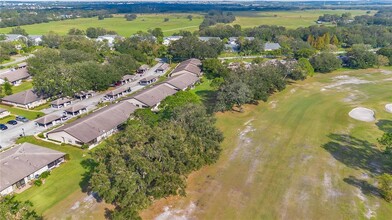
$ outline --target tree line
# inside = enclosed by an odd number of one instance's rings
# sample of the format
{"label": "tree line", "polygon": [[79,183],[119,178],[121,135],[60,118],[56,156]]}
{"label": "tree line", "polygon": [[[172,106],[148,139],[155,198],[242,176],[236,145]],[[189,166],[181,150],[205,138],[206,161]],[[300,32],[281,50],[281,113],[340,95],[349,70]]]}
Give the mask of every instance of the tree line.
{"label": "tree line", "polygon": [[215,118],[207,113],[205,107],[199,103],[198,97],[190,92],[180,92],[164,101],[160,113],[155,113],[148,109],[140,109],[135,112],[135,120],[129,121],[125,129],[109,141],[105,148],[101,148],[94,152],[92,157],[96,165],[91,174],[90,185],[92,191],[96,192],[108,203],[115,204],[115,210],[110,213],[111,219],[140,219],[138,211],[148,206],[154,200],[174,195],[185,195],[186,179],[189,174],[205,165],[215,163],[221,151],[220,143],[224,140],[222,134],[215,126]]}

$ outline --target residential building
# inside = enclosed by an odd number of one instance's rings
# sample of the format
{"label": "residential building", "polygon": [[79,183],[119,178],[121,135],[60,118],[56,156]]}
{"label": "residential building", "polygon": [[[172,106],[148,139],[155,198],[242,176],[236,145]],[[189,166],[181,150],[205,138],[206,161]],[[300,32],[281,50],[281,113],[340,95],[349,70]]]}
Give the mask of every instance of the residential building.
{"label": "residential building", "polygon": [[4,118],[10,115],[10,112],[8,110],[0,108],[0,119],[3,118]]}
{"label": "residential building", "polygon": [[140,66],[137,71],[138,74],[144,74],[149,68],[149,66],[145,64],[144,64]]}
{"label": "residential building", "polygon": [[221,41],[222,40],[218,37],[198,37],[199,40],[202,41],[206,42],[210,40],[217,40]]}
{"label": "residential building", "polygon": [[47,99],[44,97],[39,95],[34,91],[31,89],[24,91],[8,96],[2,98],[2,103],[24,108],[28,109],[36,107],[46,103]]}
{"label": "residential building", "polygon": [[50,114],[52,115],[47,115],[38,119],[35,121],[37,125],[43,127],[47,128],[48,127],[53,126],[62,122],[64,116],[62,115],[56,115]]}
{"label": "residential building", "polygon": [[140,80],[139,83],[141,85],[149,85],[157,81],[157,76],[150,76],[146,77]]}
{"label": "residential building", "polygon": [[79,146],[86,144],[91,147],[96,146],[99,142],[103,140],[117,131],[120,126],[127,121],[130,116],[137,108],[137,107],[129,102],[119,102],[119,103],[105,107],[86,116],[64,125],[54,130],[47,133],[46,135],[48,139]]}
{"label": "residential building", "polygon": [[176,90],[180,91],[181,90],[185,90],[189,88],[193,88],[196,83],[200,81],[200,78],[193,74],[189,73],[183,73],[183,74],[172,77],[164,82],[176,88]]}
{"label": "residential building", "polygon": [[70,99],[66,97],[61,97],[63,98],[60,98],[56,100],[55,100],[50,103],[52,108],[57,108],[57,109],[65,107],[72,104],[72,103],[71,99]]}
{"label": "residential building", "polygon": [[98,36],[96,40],[96,41],[101,42],[107,42],[107,45],[111,48],[113,48],[114,44],[117,39],[123,39],[123,37],[116,35],[105,35],[101,36]]}
{"label": "residential building", "polygon": [[264,51],[272,51],[280,49],[281,47],[279,43],[270,43],[268,42],[264,44]]}
{"label": "residential building", "polygon": [[170,67],[171,66],[167,63],[163,63],[154,71],[157,73],[161,74],[166,72]]}
{"label": "residential building", "polygon": [[41,45],[42,41],[42,35],[29,35],[28,38],[32,43],[35,47],[36,46]]}
{"label": "residential building", "polygon": [[77,104],[75,105],[70,107],[64,110],[64,114],[66,115],[73,116],[79,115],[84,113],[87,112],[87,107],[83,105],[79,104]]}
{"label": "residential building", "polygon": [[138,94],[130,98],[125,100],[126,101],[133,104],[134,105],[141,108],[150,108],[153,110],[157,110],[158,107],[161,101],[165,99],[167,97],[176,93],[177,92],[176,88],[165,83],[157,85],[156,85],[148,89],[142,91]]}
{"label": "residential building", "polygon": [[122,87],[115,89],[107,93],[106,94],[104,98],[108,100],[114,100],[131,92],[131,88],[129,87]]}
{"label": "residential building", "polygon": [[75,97],[76,98],[81,100],[86,99],[90,97],[94,96],[94,91],[83,91],[79,92],[74,95]]}
{"label": "residential building", "polygon": [[135,76],[133,75],[124,75],[121,80],[121,83],[122,85],[132,82]]}
{"label": "residential building", "polygon": [[27,68],[18,68],[18,69],[4,73],[0,75],[0,84],[3,84],[7,79],[12,85],[17,86],[21,84],[23,80],[27,79],[31,76],[30,75],[28,72]]}
{"label": "residential building", "polygon": [[0,153],[0,162],[1,166],[0,173],[0,195],[6,195],[26,186],[28,182],[37,178],[44,172],[52,169],[56,167],[64,161],[65,153],[28,143],[23,143]]}
{"label": "residential building", "polygon": [[200,66],[201,66],[201,61],[197,59],[189,59],[185,61],[184,61],[177,66],[170,74],[170,76],[174,76],[183,74],[184,73],[190,73],[195,75],[199,77],[200,75],[201,77],[202,73]]}
{"label": "residential building", "polygon": [[5,42],[6,41],[10,42],[22,40],[23,41],[27,42],[28,38],[26,36],[18,34],[5,34],[6,38]]}
{"label": "residential building", "polygon": [[163,40],[162,44],[166,46],[168,46],[173,42],[183,38],[183,36],[170,36],[168,37],[164,37]]}

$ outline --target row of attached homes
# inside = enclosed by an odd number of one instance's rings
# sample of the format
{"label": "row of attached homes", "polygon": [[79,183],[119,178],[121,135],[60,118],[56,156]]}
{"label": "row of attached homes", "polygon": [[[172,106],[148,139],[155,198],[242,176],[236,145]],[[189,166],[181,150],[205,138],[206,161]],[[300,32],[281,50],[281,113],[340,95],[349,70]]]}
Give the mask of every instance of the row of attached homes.
{"label": "row of attached homes", "polygon": [[180,91],[194,87],[195,84],[198,83],[202,74],[201,67],[201,61],[196,59],[190,59],[181,63],[170,73],[170,77],[166,80],[141,91],[136,94],[117,103],[103,108],[87,115],[68,124],[64,125],[46,133],[48,139],[77,146],[86,145],[93,147],[100,143],[100,142],[114,133],[129,119],[136,109],[141,108],[149,108],[153,110],[157,110],[162,100]]}

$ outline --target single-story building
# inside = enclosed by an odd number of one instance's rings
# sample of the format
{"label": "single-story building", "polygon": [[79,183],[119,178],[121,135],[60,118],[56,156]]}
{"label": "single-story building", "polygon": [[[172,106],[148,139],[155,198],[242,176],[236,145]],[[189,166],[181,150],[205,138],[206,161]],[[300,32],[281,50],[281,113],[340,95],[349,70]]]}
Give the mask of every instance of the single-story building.
{"label": "single-story building", "polygon": [[108,100],[114,100],[131,92],[131,87],[122,87],[115,89],[107,93],[104,98]]}
{"label": "single-story building", "polygon": [[45,127],[45,128],[56,125],[57,124],[62,122],[63,120],[61,119],[65,116],[61,115],[56,115],[50,114],[52,115],[47,115],[40,118],[35,121],[38,126]]}
{"label": "single-story building", "polygon": [[37,46],[41,44],[42,42],[42,35],[29,35],[28,38],[32,43],[34,46]]}
{"label": "single-story building", "polygon": [[27,62],[23,62],[18,64],[17,65],[17,69],[22,68],[26,68],[27,66]]}
{"label": "single-story building", "polygon": [[3,118],[4,118],[10,115],[10,112],[8,110],[0,108],[0,119]]}
{"label": "single-story building", "polygon": [[198,37],[199,40],[202,41],[206,42],[212,40],[216,40],[220,41],[222,40],[218,37]]}
{"label": "single-story building", "polygon": [[24,108],[28,109],[36,107],[46,103],[47,99],[43,97],[36,94],[36,92],[31,89],[29,90],[24,91],[8,96],[2,98],[2,103]]}
{"label": "single-story building", "polygon": [[139,83],[141,85],[149,85],[157,81],[157,76],[150,76],[146,77],[140,80]]}
{"label": "single-story building", "polygon": [[3,84],[7,79],[12,85],[16,86],[20,85],[22,81],[30,77],[30,75],[28,72],[27,68],[18,68],[18,69],[4,73],[0,75],[0,84]]}
{"label": "single-story building", "polygon": [[75,98],[83,100],[84,99],[86,99],[93,96],[94,95],[94,91],[83,91],[79,92],[75,94]]}
{"label": "single-story building", "polygon": [[183,73],[183,74],[172,77],[164,82],[174,87],[178,90],[185,90],[189,88],[193,88],[196,83],[200,81],[199,77],[195,76],[194,74],[188,73]]}
{"label": "single-story building", "polygon": [[5,34],[6,39],[4,40],[8,42],[18,41],[20,40],[26,42],[28,41],[28,38],[26,36],[19,34]]}
{"label": "single-story building", "polygon": [[0,153],[0,162],[1,166],[0,173],[0,194],[5,195],[9,194],[25,186],[28,182],[37,178],[44,172],[52,169],[56,167],[64,161],[65,153],[28,143],[23,143]]}
{"label": "single-story building", "polygon": [[135,76],[133,75],[124,75],[121,80],[121,85],[122,85],[132,82]]}
{"label": "single-story building", "polygon": [[163,40],[162,44],[166,46],[168,46],[173,42],[183,38],[183,36],[170,36],[168,37],[164,37]]}
{"label": "single-story building", "polygon": [[124,38],[118,35],[104,35],[102,36],[98,36],[96,40],[98,42],[106,42],[109,47],[111,48],[113,47],[116,40],[118,39],[122,39]]}
{"label": "single-story building", "polygon": [[163,100],[167,97],[172,95],[176,93],[177,91],[175,87],[168,85],[170,84],[163,83],[162,84],[156,85],[148,89],[142,91],[138,94],[126,100],[124,100],[140,108],[150,108],[153,110],[157,110],[157,108],[162,100]]}
{"label": "single-story building", "polygon": [[149,66],[145,64],[144,64],[140,66],[137,71],[138,74],[142,74],[146,72],[149,68]]}
{"label": "single-story building", "polygon": [[157,73],[161,74],[166,72],[170,67],[171,66],[167,63],[163,63],[154,71]]}
{"label": "single-story building", "polygon": [[77,104],[75,105],[70,107],[64,110],[64,115],[74,116],[82,114],[86,112],[87,112],[87,107],[83,105],[79,104]]}
{"label": "single-story building", "polygon": [[170,74],[170,76],[174,76],[183,74],[184,73],[191,73],[199,77],[203,74],[202,73],[200,66],[201,66],[201,61],[197,59],[188,59],[188,60],[181,62]]}
{"label": "single-story building", "polygon": [[50,103],[52,108],[57,108],[57,109],[65,107],[72,104],[72,103],[71,99],[70,99],[66,97],[61,97],[63,98],[60,98],[56,100],[55,100]]}
{"label": "single-story building", "polygon": [[281,47],[279,43],[268,43],[268,42],[264,44],[264,51],[272,51],[280,49]]}
{"label": "single-story building", "polygon": [[127,121],[130,115],[138,108],[132,104],[128,102],[119,102],[119,103],[105,107],[86,116],[76,120],[70,123],[55,129],[47,133],[46,135],[48,139],[79,146],[86,144],[92,146],[94,146],[107,137],[111,135],[116,132],[121,125]]}

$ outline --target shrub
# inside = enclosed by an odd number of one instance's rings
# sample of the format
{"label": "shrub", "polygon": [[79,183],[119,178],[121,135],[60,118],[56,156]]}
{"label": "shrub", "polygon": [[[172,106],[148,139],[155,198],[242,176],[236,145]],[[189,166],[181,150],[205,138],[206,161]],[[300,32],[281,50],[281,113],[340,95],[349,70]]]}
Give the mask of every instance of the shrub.
{"label": "shrub", "polygon": [[90,147],[86,144],[84,144],[80,147],[83,149],[88,149]]}
{"label": "shrub", "polygon": [[70,155],[69,154],[65,154],[64,159],[68,161],[70,160]]}
{"label": "shrub", "polygon": [[42,184],[42,180],[40,179],[38,179],[34,181],[34,185],[38,186],[39,188]]}
{"label": "shrub", "polygon": [[39,177],[40,179],[44,179],[48,177],[50,175],[50,171],[46,171],[42,173]]}
{"label": "shrub", "polygon": [[37,137],[41,138],[45,138],[43,134],[44,133],[41,133],[37,135],[39,136]]}

